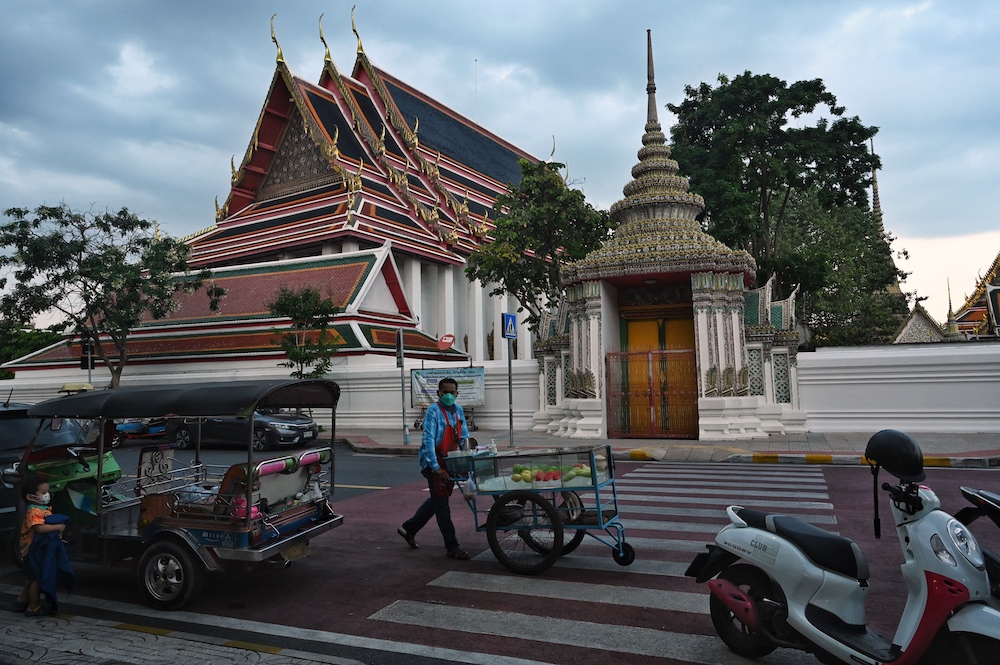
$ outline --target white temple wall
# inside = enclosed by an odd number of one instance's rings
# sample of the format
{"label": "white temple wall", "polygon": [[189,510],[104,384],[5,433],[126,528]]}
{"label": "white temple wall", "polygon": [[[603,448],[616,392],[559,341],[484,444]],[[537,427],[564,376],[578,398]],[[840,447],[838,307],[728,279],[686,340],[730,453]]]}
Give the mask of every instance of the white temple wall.
{"label": "white temple wall", "polygon": [[832,348],[797,354],[797,372],[800,406],[808,415],[806,429],[816,432],[847,431],[865,432],[888,428],[912,432],[1000,432],[1000,343],[927,344]]}

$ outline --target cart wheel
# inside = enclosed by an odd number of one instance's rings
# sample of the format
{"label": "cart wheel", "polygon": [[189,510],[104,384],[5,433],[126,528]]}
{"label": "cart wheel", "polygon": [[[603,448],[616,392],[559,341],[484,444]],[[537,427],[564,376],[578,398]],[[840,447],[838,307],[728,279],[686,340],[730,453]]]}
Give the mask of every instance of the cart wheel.
{"label": "cart wheel", "polygon": [[[560,493],[561,500],[556,510],[561,525],[574,521],[581,515],[583,504],[577,493],[568,491]],[[564,525],[563,532],[563,541],[560,556],[568,555],[578,547],[585,537],[585,529],[571,528],[567,529]],[[549,548],[543,543],[536,542],[529,533],[520,533],[522,537],[531,549],[540,554],[544,555],[548,553]],[[568,534],[572,530],[572,537]]]}
{"label": "cart wheel", "polygon": [[184,606],[200,593],[205,581],[205,569],[187,546],[168,541],[161,541],[153,544],[144,552],[140,560],[138,570],[138,581],[140,590],[147,604],[157,609],[166,610],[176,610]]}
{"label": "cart wheel", "polygon": [[501,495],[491,508],[486,523],[487,538],[492,551],[500,563],[512,572],[529,575],[536,574],[548,569],[559,557],[562,547],[563,530],[555,509],[548,500],[531,491],[516,491]]}
{"label": "cart wheel", "polygon": [[615,562],[622,566],[627,566],[634,562],[635,558],[635,553],[633,547],[627,543],[623,542],[621,544],[621,552],[616,548],[612,548],[612,555]]}
{"label": "cart wheel", "polygon": [[[583,503],[579,496],[576,492],[566,491],[560,494],[561,500],[557,509],[561,518],[564,522],[571,522],[579,518],[582,512],[583,507]],[[580,544],[583,540],[586,534],[584,529],[568,529],[564,528],[564,534],[563,543],[560,556],[564,556],[574,551]],[[572,531],[572,536],[567,541],[567,531]]]}

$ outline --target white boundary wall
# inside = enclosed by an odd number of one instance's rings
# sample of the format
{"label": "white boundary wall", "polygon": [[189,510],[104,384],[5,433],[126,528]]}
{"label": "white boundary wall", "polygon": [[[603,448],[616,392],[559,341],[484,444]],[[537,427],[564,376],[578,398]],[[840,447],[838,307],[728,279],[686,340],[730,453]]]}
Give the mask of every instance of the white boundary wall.
{"label": "white boundary wall", "polygon": [[797,355],[800,407],[808,414],[806,429],[813,432],[851,431],[856,432],[892,428],[910,432],[1000,432],[1000,342],[969,342],[859,347],[828,348],[809,353],[801,352]]}

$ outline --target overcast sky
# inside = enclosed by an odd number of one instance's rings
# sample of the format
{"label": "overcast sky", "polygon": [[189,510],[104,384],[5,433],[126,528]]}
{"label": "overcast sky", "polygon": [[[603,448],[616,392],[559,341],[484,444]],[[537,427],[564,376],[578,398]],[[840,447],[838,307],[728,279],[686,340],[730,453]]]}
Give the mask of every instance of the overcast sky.
{"label": "overcast sky", "polygon": [[[652,29],[660,120],[666,131],[674,120],[664,104],[681,102],[684,86],[716,81],[718,74],[768,73],[788,82],[821,77],[849,114],[880,128],[874,146],[884,165],[878,176],[885,227],[912,256],[899,266],[914,273],[903,287],[929,298],[924,307],[942,321],[947,311],[946,279],[950,278],[956,309],[1000,251],[997,192],[1000,176],[1000,3],[991,0],[954,2],[835,1],[513,0],[356,0],[355,20],[371,62],[538,157],[549,157],[555,135],[556,155],[595,206],[606,209],[619,198],[636,160],[646,114],[645,75],[646,28]],[[280,2],[276,0],[133,2],[122,0],[67,2],[39,0],[5,3],[0,33],[0,209],[64,202],[78,209],[127,207],[179,237],[213,224],[215,198],[224,203],[229,189],[231,155],[241,162],[276,67],[268,20],[276,12],[275,31],[290,70],[302,79],[317,82],[324,61],[318,34],[319,15],[336,65],[349,74],[356,50],[349,2]]]}

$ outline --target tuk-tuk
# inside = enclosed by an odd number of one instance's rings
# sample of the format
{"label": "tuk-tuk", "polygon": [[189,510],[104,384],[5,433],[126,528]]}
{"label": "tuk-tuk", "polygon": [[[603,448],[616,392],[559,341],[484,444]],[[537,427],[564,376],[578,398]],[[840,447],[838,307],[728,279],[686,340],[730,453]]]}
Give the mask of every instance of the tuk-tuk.
{"label": "tuk-tuk", "polygon": [[[34,451],[29,444],[16,473],[4,472],[8,482],[30,474],[50,482],[53,510],[72,517],[65,534],[69,559],[106,565],[129,561],[137,565],[137,583],[147,604],[160,609],[179,609],[199,595],[209,572],[230,568],[242,570],[265,561],[291,561],[308,555],[308,540],[342,524],[343,516],[335,513],[330,502],[333,486],[334,458],[331,446],[309,448],[255,461],[252,432],[256,408],[331,409],[331,443],[335,438],[335,411],[341,389],[329,380],[265,380],[203,383],[186,386],[130,387],[74,394],[33,405],[27,414],[41,419],[68,418],[100,422],[99,434],[93,444],[60,446]],[[136,473],[124,475],[110,448],[115,418],[183,418],[189,423],[225,415],[248,419],[246,454],[229,465],[204,464],[197,435],[192,461],[176,460],[174,446],[163,443],[142,448]]]}

